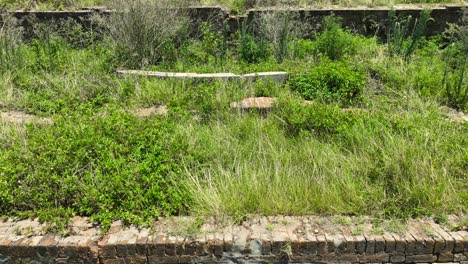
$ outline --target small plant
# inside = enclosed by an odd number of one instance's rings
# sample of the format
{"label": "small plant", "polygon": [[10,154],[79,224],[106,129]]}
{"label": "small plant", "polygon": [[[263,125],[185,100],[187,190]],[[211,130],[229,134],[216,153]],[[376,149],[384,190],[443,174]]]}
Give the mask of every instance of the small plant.
{"label": "small plant", "polygon": [[366,78],[365,75],[358,69],[345,62],[335,62],[323,61],[320,65],[291,79],[290,84],[292,89],[300,94],[307,100],[321,100],[327,102],[339,102],[345,105],[349,105],[361,101]]}
{"label": "small plant", "polygon": [[384,222],[384,229],[389,232],[394,233],[398,233],[396,234],[402,233],[404,232],[406,228],[406,224],[401,220],[397,219],[391,219]]}
{"label": "small plant", "polygon": [[268,49],[265,41],[260,38],[256,38],[250,33],[249,33],[247,24],[244,22],[239,32],[239,36],[238,53],[240,60],[244,61],[248,63],[257,63],[261,61],[266,59],[269,55]]}
{"label": "small plant", "polygon": [[265,227],[266,230],[270,232],[272,232],[274,228],[274,224],[270,223],[267,223]]}
{"label": "small plant", "polygon": [[371,229],[370,233],[374,235],[381,235],[385,234],[385,230],[383,228],[379,227],[375,227]]}
{"label": "small plant", "polygon": [[360,225],[356,227],[351,230],[351,234],[354,236],[360,235],[364,234],[364,230],[365,231],[363,226],[361,225]]}
{"label": "small plant", "polygon": [[292,251],[292,246],[290,242],[286,242],[285,245],[284,243],[281,249],[281,253],[285,255],[289,260],[293,254]]}
{"label": "small plant", "polygon": [[387,32],[387,40],[389,51],[391,55],[400,55],[409,58],[414,52],[423,38],[425,37],[425,32],[427,24],[431,19],[430,14],[430,10],[426,9],[420,12],[419,19],[414,19],[410,16],[406,17],[397,17],[395,12],[393,9],[389,14],[389,22]]}
{"label": "small plant", "polygon": [[322,23],[323,25],[323,32],[319,34],[315,42],[315,52],[319,55],[323,55],[327,57],[332,60],[338,60],[355,53],[357,48],[356,40],[353,34],[348,30],[343,30],[341,23],[341,18],[332,15],[324,18]]}
{"label": "small plant", "polygon": [[348,217],[342,216],[336,216],[332,218],[332,222],[336,224],[348,226],[351,225],[352,222],[351,221]]}
{"label": "small plant", "polygon": [[310,132],[317,136],[327,136],[347,130],[356,120],[356,117],[342,111],[335,105],[335,106],[319,103],[306,104],[302,102],[300,103],[287,103],[279,101],[279,106],[280,110],[279,116],[284,123],[287,132],[293,135],[300,135],[302,131]]}
{"label": "small plant", "polygon": [[173,228],[169,229],[168,233],[172,235],[185,237],[188,238],[195,238],[200,232],[200,230],[204,222],[203,218],[198,217],[194,218],[195,219],[182,220],[175,222]]}
{"label": "small plant", "polygon": [[289,43],[289,48],[291,51],[291,56],[294,58],[305,59],[309,54],[313,54],[313,53],[315,49],[315,44],[316,43],[311,40],[307,39],[296,39],[298,40],[294,40]]}
{"label": "small plant", "polygon": [[201,27],[202,39],[202,44],[205,55],[205,62],[208,62],[210,56],[214,57],[215,61],[215,65],[219,63],[223,64],[226,56],[227,50],[227,40],[226,36],[224,36],[222,32],[213,30],[212,26],[208,23],[202,23],[200,29]]}

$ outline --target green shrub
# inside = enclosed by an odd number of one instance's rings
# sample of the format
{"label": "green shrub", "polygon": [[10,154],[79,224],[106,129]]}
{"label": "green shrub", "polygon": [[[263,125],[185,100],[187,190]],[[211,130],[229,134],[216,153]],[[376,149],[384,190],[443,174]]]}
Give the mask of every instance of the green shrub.
{"label": "green shrub", "polygon": [[308,55],[313,54],[313,53],[315,49],[315,44],[316,43],[311,40],[305,39],[300,39],[292,41],[289,44],[289,48],[291,51],[291,55],[295,58],[301,59],[305,59]]}
{"label": "green shrub", "polygon": [[220,63],[224,63],[225,58],[227,51],[227,38],[223,35],[221,31],[215,31],[210,24],[204,22],[201,26],[202,40],[202,45],[205,57],[205,63],[208,62],[208,57],[214,57],[215,63],[216,64]]}
{"label": "green shrub", "polygon": [[161,215],[181,213],[189,199],[184,189],[179,183],[180,165],[178,161],[184,151],[185,146],[182,138],[176,139],[173,135],[174,125],[168,120],[157,118],[140,120],[122,112],[110,109],[104,117],[96,118],[93,112],[83,108],[81,113],[71,114],[67,117],[58,118],[54,126],[42,127],[29,126],[26,133],[26,142],[20,139],[11,140],[0,138],[0,186],[4,187],[0,193],[0,212],[9,214],[20,213],[32,216],[40,210],[53,214],[57,211],[71,211],[75,214],[92,217],[107,226],[113,219],[122,219],[131,222],[139,223]]}
{"label": "green shrub", "polygon": [[352,104],[358,102],[362,99],[362,95],[366,79],[366,76],[358,69],[345,62],[334,62],[324,61],[318,66],[309,71],[292,78],[290,82],[291,88],[295,91],[299,92],[306,100],[318,99],[327,102],[339,102],[345,105]]}
{"label": "green shrub", "polygon": [[338,60],[355,53],[357,48],[356,41],[356,37],[348,30],[343,29],[341,25],[341,18],[332,15],[324,18],[322,24],[323,22],[323,32],[319,34],[315,42],[315,52],[319,55],[323,55],[327,57],[332,60]]}
{"label": "green shrub", "polygon": [[353,114],[344,112],[337,105],[329,105],[321,103],[287,102],[280,102],[279,110],[279,115],[285,124],[286,131],[293,135],[298,135],[302,131],[306,131],[311,132],[317,136],[326,136],[338,133],[347,129],[355,122],[356,118]]}
{"label": "green shrub", "polygon": [[256,38],[249,32],[246,23],[241,28],[239,35],[238,53],[240,60],[249,63],[257,63],[261,61],[266,59],[269,55],[269,51],[265,42],[265,41],[260,38]]}

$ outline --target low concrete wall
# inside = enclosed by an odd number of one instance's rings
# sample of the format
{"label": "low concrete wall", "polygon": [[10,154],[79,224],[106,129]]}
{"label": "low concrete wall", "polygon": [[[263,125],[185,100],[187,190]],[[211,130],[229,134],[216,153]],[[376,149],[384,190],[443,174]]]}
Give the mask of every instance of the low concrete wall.
{"label": "low concrete wall", "polygon": [[[92,224],[85,218],[76,217],[73,222],[70,236],[63,237],[40,233],[41,224],[36,221],[25,220],[18,222],[8,221],[0,224],[0,263],[215,263],[302,263],[306,262],[343,263],[468,263],[468,231],[452,231],[429,220],[412,220],[402,233],[388,233],[374,234],[368,231],[354,235],[342,225],[332,224],[323,224],[329,220],[322,217],[279,217],[257,217],[236,225],[224,224],[208,218],[199,226],[194,218],[180,217],[159,220],[151,229],[130,227],[124,228],[120,222],[115,222],[107,233],[101,238],[99,227]],[[196,230],[190,225],[196,225]]]}
{"label": "low concrete wall", "polygon": [[[269,12],[287,12],[305,27],[315,30],[320,30],[320,24],[323,18],[332,14],[342,17],[344,25],[356,32],[367,35],[372,35],[385,36],[385,33],[389,15],[391,8],[352,8],[330,9],[313,9],[309,10],[301,9],[272,9],[250,10],[246,16],[235,16],[221,7],[191,7],[189,13],[192,23],[193,34],[196,34],[198,26],[201,22],[210,22],[219,29],[225,29],[232,33],[236,32],[245,21],[252,26],[256,20],[262,13]],[[104,9],[89,9],[78,11],[21,11],[9,12],[10,14],[23,21],[23,25],[27,28],[32,26],[26,18],[33,17],[40,22],[64,19],[72,19],[85,25],[85,27],[89,25],[89,17],[95,14],[108,15],[111,11]],[[447,27],[447,23],[459,23],[463,13],[467,6],[447,6],[445,7],[431,7],[431,15],[434,20],[428,22],[427,35],[429,36],[439,34]],[[407,7],[405,8],[396,8],[395,11],[397,16],[411,16],[414,18],[418,18],[422,9],[418,7]]]}

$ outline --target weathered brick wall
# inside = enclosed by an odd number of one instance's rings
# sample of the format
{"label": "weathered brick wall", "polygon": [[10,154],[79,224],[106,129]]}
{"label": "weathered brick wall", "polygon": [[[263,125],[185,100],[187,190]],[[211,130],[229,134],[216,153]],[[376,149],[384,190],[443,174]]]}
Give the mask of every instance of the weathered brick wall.
{"label": "weathered brick wall", "polygon": [[[251,10],[244,16],[233,16],[226,10],[220,7],[192,7],[189,11],[193,30],[192,34],[196,35],[198,26],[202,22],[210,22],[219,29],[226,29],[233,33],[237,31],[244,22],[250,25],[254,25],[258,17],[265,12],[287,12],[300,23],[303,27],[310,28],[310,33],[314,30],[320,30],[320,24],[323,18],[332,14],[342,17],[344,25],[359,33],[367,35],[376,35],[381,37],[385,36],[385,32],[389,16],[390,8],[353,8],[331,9],[315,9],[311,10],[297,9],[273,9]],[[89,17],[95,14],[108,15],[111,11],[103,9],[91,9],[93,8],[79,11],[22,11],[10,12],[10,14],[21,20],[23,26],[27,29],[31,27],[31,21],[55,21],[63,19],[72,19],[83,24],[86,28],[90,25]],[[445,7],[432,7],[431,15],[434,20],[429,21],[427,31],[428,36],[439,34],[443,32],[447,26],[447,23],[458,23],[462,16],[462,11],[468,6],[447,6]],[[422,9],[417,7],[411,8],[398,8],[394,10],[398,16],[411,16],[414,18],[418,18]],[[27,19],[32,17],[36,20]]]}
{"label": "weathered brick wall", "polygon": [[100,229],[83,218],[75,218],[70,237],[60,237],[41,233],[38,221],[5,222],[0,224],[0,263],[191,263],[288,263],[301,262],[352,263],[468,263],[468,231],[451,231],[429,220],[413,220],[402,234],[384,232],[378,235],[369,234],[351,235],[343,226],[317,224],[325,221],[315,217],[261,217],[247,221],[240,225],[229,225],[211,220],[206,221],[194,232],[190,225],[197,222],[193,218],[180,218],[161,219],[151,229],[123,228],[119,222],[114,223],[106,235],[100,237]]}
{"label": "weathered brick wall", "polygon": [[[385,36],[385,32],[388,24],[389,13],[393,10],[389,8],[345,8],[341,9],[300,10],[275,10],[275,12],[284,12],[289,13],[290,17],[295,18],[300,24],[313,30],[320,30],[320,24],[323,18],[332,14],[342,18],[343,25],[358,33],[366,35],[376,35],[381,37]],[[463,8],[468,8],[461,6],[449,6],[445,7],[435,7],[431,8],[431,16],[434,20],[428,21],[426,34],[429,36],[440,34],[446,29],[448,23],[459,23],[463,13]],[[410,16],[415,19],[418,19],[423,8],[419,8],[415,7],[411,8],[394,8],[396,16],[406,17]],[[259,18],[264,12],[272,12],[267,9],[265,10],[251,10],[247,15],[248,24],[251,23]]]}

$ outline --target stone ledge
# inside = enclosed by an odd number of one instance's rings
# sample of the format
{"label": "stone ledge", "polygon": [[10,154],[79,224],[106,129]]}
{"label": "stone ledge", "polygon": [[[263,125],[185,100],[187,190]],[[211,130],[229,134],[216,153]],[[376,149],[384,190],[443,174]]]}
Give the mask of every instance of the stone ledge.
{"label": "stone ledge", "polygon": [[403,234],[388,233],[374,234],[367,231],[360,235],[351,235],[346,225],[337,224],[322,217],[279,217],[260,217],[249,220],[240,225],[219,223],[212,219],[206,219],[196,232],[190,227],[197,222],[194,218],[182,217],[159,219],[151,229],[139,229],[135,227],[123,227],[120,222],[115,222],[103,237],[99,237],[100,229],[84,218],[74,217],[70,236],[62,237],[42,233],[41,228],[45,226],[37,221],[24,220],[19,222],[9,221],[0,224],[0,263],[19,263],[32,261],[66,263],[181,263],[194,262],[201,263],[224,262],[235,263],[258,262],[273,263],[296,262],[370,263],[466,263],[468,259],[468,231],[452,231],[429,220],[411,220]]}
{"label": "stone ledge", "polygon": [[261,72],[241,75],[237,75],[232,73],[208,73],[204,74],[192,73],[162,72],[152,71],[132,70],[117,70],[117,74],[124,76],[128,75],[132,76],[136,76],[149,77],[163,79],[176,79],[199,80],[245,80],[250,81],[265,80],[269,80],[277,82],[282,83],[288,80],[289,76],[288,72]]}

